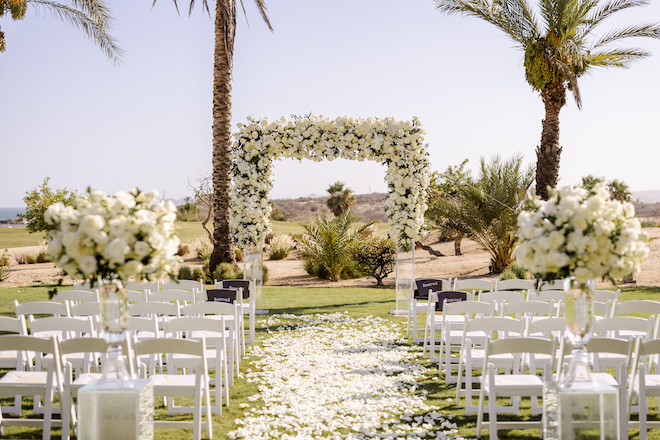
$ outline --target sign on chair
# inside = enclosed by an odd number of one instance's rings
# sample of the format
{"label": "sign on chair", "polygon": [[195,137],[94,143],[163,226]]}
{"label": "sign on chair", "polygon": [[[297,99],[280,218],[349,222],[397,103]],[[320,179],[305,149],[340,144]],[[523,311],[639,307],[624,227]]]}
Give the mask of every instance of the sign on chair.
{"label": "sign on chair", "polygon": [[216,302],[222,302],[232,304],[237,301],[237,297],[238,291],[231,289],[210,289],[206,291],[207,295],[207,301]]}
{"label": "sign on chair", "polygon": [[439,291],[443,290],[443,283],[447,281],[442,279],[418,279],[420,280],[415,280],[416,286],[414,293],[414,298],[418,300],[428,300],[430,291]]}
{"label": "sign on chair", "polygon": [[456,291],[441,291],[437,293],[438,297],[438,301],[436,304],[436,311],[443,311],[443,304],[446,300],[447,303],[466,301],[468,295],[466,292]]}

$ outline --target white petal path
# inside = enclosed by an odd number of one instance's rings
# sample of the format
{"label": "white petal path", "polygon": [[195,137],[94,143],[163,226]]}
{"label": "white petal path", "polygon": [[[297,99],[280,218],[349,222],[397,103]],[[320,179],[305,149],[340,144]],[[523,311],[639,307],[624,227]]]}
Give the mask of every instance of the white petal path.
{"label": "white petal path", "polygon": [[457,433],[456,425],[437,412],[437,408],[426,404],[426,391],[416,394],[417,378],[423,377],[427,369],[414,361],[420,356],[420,349],[401,343],[401,325],[376,317],[354,319],[343,313],[310,315],[273,315],[263,325],[270,327],[280,324],[285,320],[294,323],[280,326],[261,347],[255,346],[251,352],[260,359],[253,362],[257,371],[248,373],[248,381],[257,381],[259,393],[250,400],[262,399],[264,406],[235,421],[240,427],[229,434],[229,438],[266,439],[356,439],[379,438],[434,439],[461,438]]}

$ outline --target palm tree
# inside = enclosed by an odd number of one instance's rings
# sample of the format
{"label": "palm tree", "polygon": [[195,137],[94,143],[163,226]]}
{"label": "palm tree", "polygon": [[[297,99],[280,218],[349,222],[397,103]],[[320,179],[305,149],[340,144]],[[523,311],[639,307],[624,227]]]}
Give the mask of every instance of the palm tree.
{"label": "palm tree", "polygon": [[582,182],[581,186],[586,189],[590,190],[594,188],[596,184],[604,182],[604,178],[600,177],[596,177],[590,174],[582,178]]}
{"label": "palm tree", "polygon": [[462,234],[478,243],[490,253],[491,259],[490,272],[500,273],[507,268],[514,258],[514,252],[516,244],[515,235],[517,228],[517,219],[526,198],[526,193],[534,179],[534,167],[523,168],[521,155],[504,162],[495,155],[488,165],[481,157],[479,176],[473,183],[459,187],[456,197],[438,197],[434,206],[437,215],[444,219],[445,227]]}
{"label": "palm tree", "polygon": [[630,191],[628,186],[625,182],[614,179],[608,183],[607,188],[611,194],[612,199],[622,202],[630,202],[632,193]]}
{"label": "palm tree", "polygon": [[333,213],[337,217],[343,214],[356,204],[356,199],[351,189],[345,187],[344,183],[338,181],[330,186],[327,191],[330,195],[326,203],[328,207]]}
{"label": "palm tree", "polygon": [[[71,6],[49,0],[0,0],[0,19],[7,14],[14,20],[20,20],[24,19],[29,4],[36,8],[42,8],[49,9],[55,17],[67,22],[80,29],[102,49],[110,60],[116,63],[120,62],[122,52],[108,32],[111,28],[112,19],[108,8],[103,0],[87,0],[83,1],[71,0]],[[0,31],[0,52],[5,51],[6,43],[4,33]]]}
{"label": "palm tree", "polygon": [[[227,262],[235,263],[235,253],[231,236],[230,225],[231,209],[230,205],[232,188],[231,173],[232,154],[231,149],[231,107],[232,75],[237,9],[238,4],[245,11],[243,0],[216,0],[215,17],[215,33],[213,99],[213,169],[212,173],[213,193],[213,223],[214,227],[213,236],[214,247],[210,260],[209,266],[212,273],[218,263]],[[272,27],[266,14],[266,6],[264,0],[255,0],[256,5],[269,30],[273,31]],[[202,6],[210,16],[208,0],[202,0]],[[190,0],[189,13],[191,13],[196,0]],[[173,0],[176,7],[178,12],[177,0]]]}
{"label": "palm tree", "polygon": [[597,67],[628,67],[634,62],[651,54],[641,49],[612,47],[612,44],[626,38],[639,37],[660,38],[660,27],[657,23],[634,25],[607,32],[597,38],[593,32],[603,21],[617,12],[634,7],[648,4],[650,0],[539,0],[539,16],[534,12],[526,0],[435,0],[439,11],[449,14],[478,17],[495,26],[508,35],[524,53],[524,63],[527,82],[540,93],[545,107],[545,118],[542,122],[542,133],[540,145],[537,149],[536,192],[544,199],[548,198],[548,186],[555,187],[558,179],[559,161],[562,149],[559,143],[559,112],[566,102],[566,88],[572,92],[578,107],[581,108],[581,98],[577,79]]}

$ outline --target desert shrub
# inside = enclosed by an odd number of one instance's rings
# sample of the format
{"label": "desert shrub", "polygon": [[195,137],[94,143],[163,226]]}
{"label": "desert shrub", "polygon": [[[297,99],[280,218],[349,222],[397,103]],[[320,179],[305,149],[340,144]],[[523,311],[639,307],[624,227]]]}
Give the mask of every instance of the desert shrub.
{"label": "desert shrub", "polygon": [[0,282],[5,280],[9,277],[10,271],[10,269],[6,266],[0,266]]}
{"label": "desert shrub", "polygon": [[180,266],[179,269],[178,274],[178,278],[182,280],[192,280],[192,271],[191,267],[187,266]]}
{"label": "desert shrub", "polygon": [[266,245],[270,244],[270,243],[276,236],[276,235],[272,233],[268,233],[265,238],[264,241],[264,242]]}
{"label": "desert shrub", "polygon": [[36,263],[44,263],[51,262],[52,260],[46,256],[46,250],[40,250],[36,257]]}
{"label": "desert shrub", "polygon": [[349,247],[349,251],[352,259],[362,271],[376,280],[378,286],[383,286],[383,280],[389,273],[393,272],[396,258],[396,246],[393,240],[386,238],[375,238],[370,236],[354,241]]}
{"label": "desert shrub", "polygon": [[10,264],[10,259],[9,261],[10,256],[8,252],[8,249],[5,249],[5,250],[0,258],[0,266],[9,266]]}
{"label": "desert shrub", "polygon": [[177,216],[176,220],[181,221],[187,222],[194,221],[198,221],[201,214],[198,206],[187,200],[185,204],[177,207]]}
{"label": "desert shrub", "polygon": [[31,254],[27,254],[26,261],[27,264],[36,264],[37,262],[37,258],[33,255]]}
{"label": "desert shrub", "polygon": [[28,224],[26,228],[29,233],[35,233],[41,231],[48,231],[51,227],[44,221],[44,212],[53,204],[60,202],[67,206],[73,206],[76,198],[76,193],[65,189],[53,191],[48,185],[49,177],[46,177],[42,185],[26,193],[26,195],[23,199],[26,205],[26,212],[23,214],[18,214],[17,219]]}
{"label": "desert shrub", "polygon": [[219,281],[229,279],[243,279],[243,273],[241,269],[237,266],[233,264],[229,263],[219,263],[213,272],[212,277],[214,280]]}
{"label": "desert shrub", "polygon": [[268,250],[270,254],[270,260],[280,260],[286,258],[291,250],[295,247],[295,242],[292,237],[287,234],[280,234],[280,235],[272,239],[268,246]]}
{"label": "desert shrub", "polygon": [[517,261],[513,261],[502,273],[499,280],[520,279],[528,279],[528,271],[520,266]]}
{"label": "desert shrub", "polygon": [[656,225],[657,223],[653,221],[641,221],[641,227],[656,227]]}
{"label": "desert shrub", "polygon": [[18,251],[14,256],[15,259],[19,265],[22,264],[27,264],[28,257],[28,253],[25,251]]}
{"label": "desert shrub", "polygon": [[243,260],[243,250],[238,248],[236,248],[235,251],[235,257],[237,262],[242,262]]}
{"label": "desert shrub", "polygon": [[207,278],[202,268],[196,267],[192,270],[192,274],[191,279],[194,280],[203,280],[203,282],[207,283]]}
{"label": "desert shrub", "polygon": [[178,247],[177,251],[175,255],[180,256],[184,256],[189,253],[189,246],[186,244],[180,243]]}
{"label": "desert shrub", "polygon": [[213,244],[207,236],[201,236],[194,241],[192,245],[197,249],[197,255],[200,259],[205,260],[209,259],[213,251]]}
{"label": "desert shrub", "polygon": [[263,284],[266,284],[268,282],[269,278],[269,273],[268,269],[264,264],[262,267],[262,280]]}
{"label": "desert shrub", "polygon": [[282,211],[279,207],[275,206],[274,206],[270,214],[270,219],[273,221],[288,221],[288,215]]}

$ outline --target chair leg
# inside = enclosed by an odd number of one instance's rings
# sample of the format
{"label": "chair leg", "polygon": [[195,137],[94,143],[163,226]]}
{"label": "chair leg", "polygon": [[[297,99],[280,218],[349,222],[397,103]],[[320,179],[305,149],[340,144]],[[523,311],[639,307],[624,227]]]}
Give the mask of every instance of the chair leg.
{"label": "chair leg", "polygon": [[[205,379],[205,388],[204,393],[205,397],[206,417],[206,426],[208,438],[211,439],[213,438],[213,424],[211,403],[210,396],[209,378],[208,375]],[[219,408],[220,416],[222,411],[222,403],[221,399],[216,401],[216,406]],[[222,397],[221,396],[221,393],[217,393],[217,397]],[[201,423],[201,410],[200,412],[200,425]],[[220,381],[215,381],[218,383]],[[201,425],[200,428],[201,431]]]}
{"label": "chair leg", "polygon": [[70,436],[71,414],[71,410],[73,406],[71,397],[70,392],[70,387],[66,386],[60,402],[61,409],[62,427],[62,432],[61,436],[62,440],[69,440]]}
{"label": "chair leg", "polygon": [[202,410],[201,406],[202,402],[202,379],[199,375],[197,380],[199,384],[194,396],[193,421],[193,440],[201,440],[201,429],[202,423],[201,418],[202,414]]}

